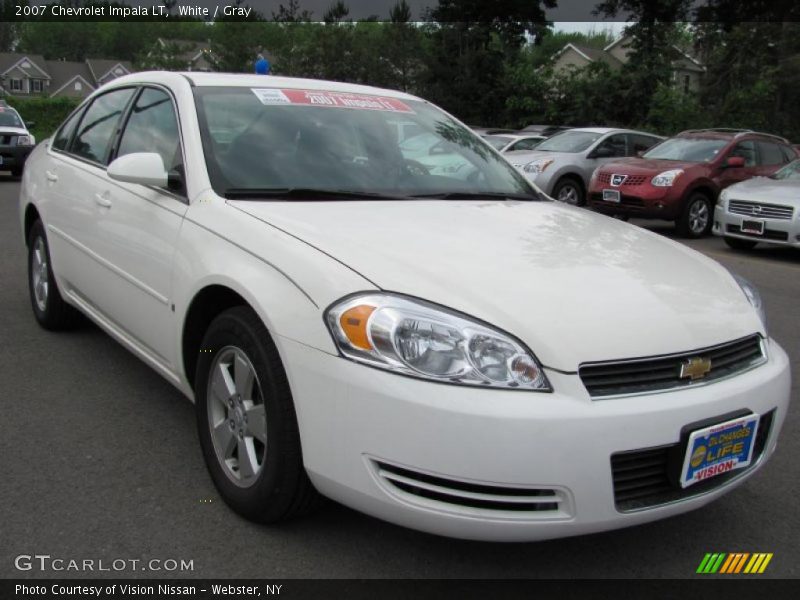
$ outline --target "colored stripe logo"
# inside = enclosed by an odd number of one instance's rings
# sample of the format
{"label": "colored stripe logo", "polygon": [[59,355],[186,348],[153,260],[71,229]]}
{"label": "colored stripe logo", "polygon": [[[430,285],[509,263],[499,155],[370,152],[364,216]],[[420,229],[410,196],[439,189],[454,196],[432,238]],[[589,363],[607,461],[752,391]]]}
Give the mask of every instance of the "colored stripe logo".
{"label": "colored stripe logo", "polygon": [[706,553],[696,571],[699,574],[759,574],[764,573],[773,556],[773,553]]}

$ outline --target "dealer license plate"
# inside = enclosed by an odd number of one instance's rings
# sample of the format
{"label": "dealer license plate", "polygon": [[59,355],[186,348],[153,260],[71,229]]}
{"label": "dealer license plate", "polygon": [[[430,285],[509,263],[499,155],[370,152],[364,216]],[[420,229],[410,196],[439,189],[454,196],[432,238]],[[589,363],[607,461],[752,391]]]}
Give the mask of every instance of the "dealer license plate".
{"label": "dealer license plate", "polygon": [[741,231],[744,233],[763,235],[764,231],[764,222],[755,220],[742,220]]}
{"label": "dealer license plate", "polygon": [[689,437],[680,480],[681,487],[685,488],[709,478],[749,466],[751,462],[756,432],[758,427],[759,415],[753,414],[718,424],[692,432]]}
{"label": "dealer license plate", "polygon": [[619,190],[604,189],[602,193],[602,197],[603,201],[608,202],[620,203],[620,194]]}

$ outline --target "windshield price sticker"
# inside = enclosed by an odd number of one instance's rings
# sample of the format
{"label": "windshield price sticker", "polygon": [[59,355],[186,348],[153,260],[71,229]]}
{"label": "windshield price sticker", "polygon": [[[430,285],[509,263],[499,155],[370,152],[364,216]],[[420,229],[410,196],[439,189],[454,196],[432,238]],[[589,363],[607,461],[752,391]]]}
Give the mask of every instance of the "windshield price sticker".
{"label": "windshield price sticker", "polygon": [[366,110],[373,110],[411,114],[415,113],[406,103],[390,97],[316,90],[283,89],[269,88],[251,88],[253,92],[264,105],[283,105],[287,104],[326,107],[350,108]]}

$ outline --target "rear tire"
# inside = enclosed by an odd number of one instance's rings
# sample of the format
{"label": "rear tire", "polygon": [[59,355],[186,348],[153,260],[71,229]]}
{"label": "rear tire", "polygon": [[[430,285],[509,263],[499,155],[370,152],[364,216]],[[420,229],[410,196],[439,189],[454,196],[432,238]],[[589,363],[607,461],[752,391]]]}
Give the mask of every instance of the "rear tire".
{"label": "rear tire", "polygon": [[236,512],[248,519],[263,523],[284,521],[310,512],[320,504],[322,498],[313,487],[304,469],[296,414],[286,375],[276,348],[268,331],[258,316],[248,307],[240,306],[222,312],[210,325],[202,342],[195,377],[196,416],[202,451],[213,481],[223,499]]}
{"label": "rear tire", "polygon": [[586,206],[586,195],[581,182],[576,178],[569,176],[565,176],[558,181],[553,189],[553,198],[559,201],[576,206]]}
{"label": "rear tire", "polygon": [[36,320],[44,328],[48,330],[61,330],[73,328],[79,321],[81,317],[79,312],[64,301],[59,291],[53,271],[47,239],[44,227],[41,220],[36,220],[30,229],[28,253],[28,284],[31,303]]}
{"label": "rear tire", "polygon": [[677,231],[681,237],[693,239],[702,237],[706,235],[710,232],[713,221],[711,200],[705,194],[697,192],[692,194],[688,199],[684,208],[683,212],[676,223]]}
{"label": "rear tire", "polygon": [[725,243],[732,249],[744,251],[751,250],[756,247],[758,243],[757,241],[753,241],[730,237],[725,236],[724,239]]}

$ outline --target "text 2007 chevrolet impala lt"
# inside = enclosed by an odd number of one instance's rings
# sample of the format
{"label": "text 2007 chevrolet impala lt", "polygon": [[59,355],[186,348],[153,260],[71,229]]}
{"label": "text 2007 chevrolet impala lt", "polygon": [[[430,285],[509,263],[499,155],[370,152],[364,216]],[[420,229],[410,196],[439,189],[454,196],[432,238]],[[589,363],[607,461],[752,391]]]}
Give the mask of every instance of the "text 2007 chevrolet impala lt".
{"label": "text 2007 chevrolet impala lt", "polygon": [[[697,252],[626,223],[551,201],[463,124],[428,102],[404,93],[339,83],[263,76],[153,72],[122,77],[94,93],[31,155],[23,179],[19,211],[29,255],[30,298],[36,319],[46,329],[66,328],[82,312],[195,401],[201,449],[218,492],[235,511],[258,522],[276,522],[309,511],[322,494],[370,515],[415,529],[461,538],[520,541],[581,534],[638,524],[698,508],[726,493],[757,471],[772,453],[789,404],[790,370],[786,353],[769,337],[759,293],[753,286]],[[439,157],[435,170],[403,154],[410,136],[422,136]]]}

